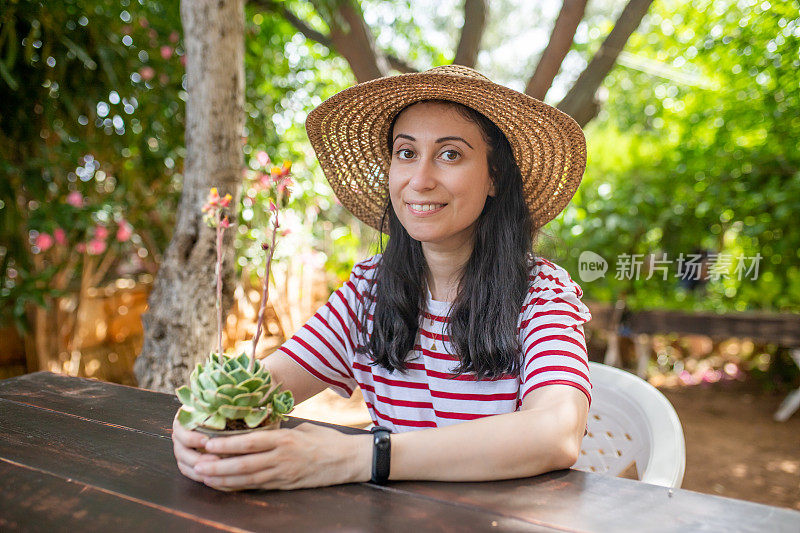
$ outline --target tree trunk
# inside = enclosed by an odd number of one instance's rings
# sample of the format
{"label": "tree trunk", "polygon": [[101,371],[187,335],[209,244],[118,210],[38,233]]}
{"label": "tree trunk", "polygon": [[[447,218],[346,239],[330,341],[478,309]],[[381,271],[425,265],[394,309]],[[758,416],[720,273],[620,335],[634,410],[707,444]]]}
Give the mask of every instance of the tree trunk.
{"label": "tree trunk", "polygon": [[488,6],[486,0],[465,0],[464,9],[464,23],[462,27],[461,34],[453,63],[473,68],[475,67],[482,37],[485,29],[489,7]]}
{"label": "tree trunk", "polygon": [[557,107],[571,116],[583,127],[596,115],[599,109],[599,104],[595,98],[595,93],[614,65],[618,56],[648,10],[653,0],[630,0],[621,13],[613,28],[596,53],[589,64],[580,75],[573,86]]}
{"label": "tree trunk", "polygon": [[561,65],[571,46],[578,26],[584,15],[587,0],[564,0],[561,10],[557,18],[549,41],[540,58],[534,73],[527,85],[525,93],[540,100],[544,100],[546,94],[559,70]]}
{"label": "tree trunk", "polygon": [[[186,380],[192,368],[214,348],[216,336],[215,289],[215,231],[204,225],[201,210],[211,187],[218,187],[221,195],[229,193],[234,197],[233,206],[237,205],[241,192],[242,159],[241,142],[244,125],[244,0],[182,0],[180,7],[187,57],[186,155],[183,188],[174,234],[163,258],[149,301],[149,311],[143,316],[144,344],[134,368],[139,386],[158,391],[171,392]],[[223,247],[223,310],[228,309],[233,301],[235,209],[231,209],[234,226],[226,232]]]}

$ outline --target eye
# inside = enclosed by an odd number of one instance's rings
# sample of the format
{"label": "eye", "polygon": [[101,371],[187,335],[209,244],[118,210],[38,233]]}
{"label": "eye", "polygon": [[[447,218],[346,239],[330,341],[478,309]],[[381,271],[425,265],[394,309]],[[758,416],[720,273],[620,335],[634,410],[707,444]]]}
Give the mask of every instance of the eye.
{"label": "eye", "polygon": [[454,150],[447,150],[441,153],[441,155],[444,160],[450,162],[456,161],[461,155],[458,151]]}
{"label": "eye", "polygon": [[403,148],[396,151],[395,154],[398,158],[398,159],[405,160],[413,158],[414,154],[413,150],[411,150],[407,148]]}

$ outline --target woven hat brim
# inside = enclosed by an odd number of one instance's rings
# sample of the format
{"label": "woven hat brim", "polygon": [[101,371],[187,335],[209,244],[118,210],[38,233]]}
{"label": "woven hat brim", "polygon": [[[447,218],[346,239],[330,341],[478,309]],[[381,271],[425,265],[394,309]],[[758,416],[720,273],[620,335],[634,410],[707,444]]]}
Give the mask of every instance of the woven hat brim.
{"label": "woven hat brim", "polygon": [[379,229],[388,194],[388,175],[391,153],[388,143],[389,128],[393,118],[401,109],[415,102],[438,99],[458,102],[479,111],[495,123],[507,137],[523,178],[523,190],[534,227],[541,227],[558,215],[570,201],[579,186],[586,164],[586,142],[580,126],[568,115],[538,100],[488,80],[455,75],[425,72],[381,78],[356,85],[334,95],[311,112],[306,121],[307,134],[325,175],[342,205],[358,218],[375,229]]}

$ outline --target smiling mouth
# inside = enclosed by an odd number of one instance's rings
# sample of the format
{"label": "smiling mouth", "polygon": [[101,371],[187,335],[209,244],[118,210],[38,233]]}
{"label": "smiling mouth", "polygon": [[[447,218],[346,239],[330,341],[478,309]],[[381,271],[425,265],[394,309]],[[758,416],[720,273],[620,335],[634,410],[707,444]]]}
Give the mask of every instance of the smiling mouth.
{"label": "smiling mouth", "polygon": [[417,215],[426,215],[433,214],[439,211],[444,208],[447,204],[445,203],[441,204],[427,203],[423,204],[409,203],[405,203],[411,213]]}

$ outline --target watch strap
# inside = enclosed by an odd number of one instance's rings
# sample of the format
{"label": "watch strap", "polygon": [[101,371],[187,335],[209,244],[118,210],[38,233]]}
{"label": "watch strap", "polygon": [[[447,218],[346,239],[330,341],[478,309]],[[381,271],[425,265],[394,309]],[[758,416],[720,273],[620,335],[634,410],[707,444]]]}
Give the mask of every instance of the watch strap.
{"label": "watch strap", "polygon": [[385,484],[388,480],[390,472],[391,444],[390,436],[391,430],[381,426],[377,426],[370,429],[373,439],[372,482],[378,484]]}

